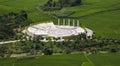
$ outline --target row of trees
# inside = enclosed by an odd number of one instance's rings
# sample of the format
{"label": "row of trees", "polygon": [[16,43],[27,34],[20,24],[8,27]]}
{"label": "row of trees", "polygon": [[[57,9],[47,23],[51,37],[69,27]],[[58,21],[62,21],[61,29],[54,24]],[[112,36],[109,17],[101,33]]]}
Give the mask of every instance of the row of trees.
{"label": "row of trees", "polygon": [[7,14],[0,15],[0,40],[9,38],[15,35],[16,33],[15,29],[16,30],[17,30],[21,27],[23,27],[29,25],[31,22],[30,18],[29,20],[28,17],[27,12],[23,10],[19,13],[11,12]]}
{"label": "row of trees", "polygon": [[39,36],[32,38],[33,37],[27,38],[22,36],[17,39],[19,39],[23,40],[23,39],[26,41],[23,41],[11,44],[5,45],[3,46],[5,47],[0,46],[1,47],[0,50],[1,57],[5,57],[5,55],[11,56],[10,55],[10,54],[21,53],[30,53],[32,55],[37,55],[45,53],[43,54],[48,55],[52,55],[53,53],[68,54],[76,52],[80,52],[83,53],[81,52],[92,53],[97,53],[101,51],[108,52],[117,53],[115,52],[120,52],[120,41],[113,39],[107,39],[99,37],[93,37],[93,39],[89,39],[85,34],[80,34],[80,35],[68,37],[65,38],[65,41],[61,42],[50,41],[48,42],[43,42],[39,41],[43,38],[40,36]]}
{"label": "row of trees", "polygon": [[60,0],[56,1],[52,0],[48,0],[43,6],[40,7],[45,11],[54,10],[58,10],[65,7],[68,7],[80,5],[82,2],[82,0]]}

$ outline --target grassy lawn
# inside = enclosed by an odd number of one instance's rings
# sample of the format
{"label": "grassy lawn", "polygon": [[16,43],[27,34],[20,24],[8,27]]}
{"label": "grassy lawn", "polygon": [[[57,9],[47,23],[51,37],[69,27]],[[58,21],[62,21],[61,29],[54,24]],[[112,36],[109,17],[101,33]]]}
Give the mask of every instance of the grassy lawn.
{"label": "grassy lawn", "polygon": [[93,62],[95,66],[120,66],[120,62],[119,64],[120,58],[120,54],[97,54],[95,55],[91,55],[87,57]]}
{"label": "grassy lawn", "polygon": [[[8,58],[6,59],[0,59],[0,66],[14,66],[12,65],[17,66],[118,66],[120,65],[119,60],[120,62],[120,54],[96,54],[88,55],[87,58],[83,55],[85,54],[75,54],[71,55],[63,55],[47,56],[41,56],[34,59],[29,59],[19,60],[15,61],[17,60],[13,58],[13,59]],[[88,60],[88,59],[91,61],[90,63]],[[91,63],[92,61],[92,65]]]}
{"label": "grassy lawn", "polygon": [[30,1],[22,0],[0,0],[0,14],[2,14],[12,12],[18,12],[22,10],[26,10],[28,13],[29,18],[33,20],[35,22],[40,22],[47,21],[52,19],[52,17],[47,15],[48,14],[45,14],[40,10],[37,9],[38,5],[40,5],[44,4],[47,0],[28,0]]}
{"label": "grassy lawn", "polygon": [[120,26],[119,28],[120,24],[120,21],[119,23],[120,19],[119,20],[120,12],[119,14],[120,10],[116,10],[114,11],[105,12],[97,14],[96,14],[81,18],[81,22],[85,25],[93,30],[94,30],[95,34],[95,35],[100,36],[107,38],[109,38],[120,39],[120,35],[119,37],[120,33]]}
{"label": "grassy lawn", "polygon": [[120,21],[119,23],[120,19],[120,0],[84,0],[83,3],[83,5],[79,6],[71,7],[62,9],[61,11],[73,11],[76,13],[70,16],[75,17],[79,17],[79,19],[81,20],[81,24],[82,23],[87,27],[91,28],[95,33],[96,36],[102,36],[104,39],[104,37],[107,38],[120,39]]}
{"label": "grassy lawn", "polygon": [[83,4],[79,6],[71,7],[65,8],[60,11],[73,11],[76,13],[70,16],[74,17],[78,17],[90,15],[95,13],[103,11],[116,9],[120,9],[120,0],[110,0],[112,1],[108,0],[83,0]]}

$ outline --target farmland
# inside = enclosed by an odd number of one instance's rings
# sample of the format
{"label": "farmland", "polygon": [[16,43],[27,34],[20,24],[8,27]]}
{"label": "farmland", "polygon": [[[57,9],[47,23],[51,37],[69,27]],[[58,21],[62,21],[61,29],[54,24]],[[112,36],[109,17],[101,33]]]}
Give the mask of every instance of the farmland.
{"label": "farmland", "polygon": [[46,56],[42,56],[30,59],[26,59],[18,60],[14,58],[10,58],[0,59],[0,66],[14,66],[12,65],[17,66],[22,66],[20,65],[25,66],[118,66],[120,65],[119,60],[120,62],[120,57],[119,59],[120,54],[97,54],[93,55],[95,54],[90,55],[78,54],[73,54],[71,55],[60,55]]}

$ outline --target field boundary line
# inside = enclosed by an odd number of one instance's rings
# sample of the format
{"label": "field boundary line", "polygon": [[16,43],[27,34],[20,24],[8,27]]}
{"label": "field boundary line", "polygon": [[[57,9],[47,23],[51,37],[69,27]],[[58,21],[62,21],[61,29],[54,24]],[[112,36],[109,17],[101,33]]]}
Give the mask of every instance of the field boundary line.
{"label": "field boundary line", "polygon": [[93,62],[88,58],[86,53],[84,53],[84,55],[88,62],[92,64],[94,66],[95,66]]}

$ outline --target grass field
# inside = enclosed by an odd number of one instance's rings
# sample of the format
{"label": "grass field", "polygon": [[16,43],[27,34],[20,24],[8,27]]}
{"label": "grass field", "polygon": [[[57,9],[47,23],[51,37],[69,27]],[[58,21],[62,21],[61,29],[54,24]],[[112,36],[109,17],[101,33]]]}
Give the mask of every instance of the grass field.
{"label": "grass field", "polygon": [[52,19],[52,17],[47,15],[48,14],[45,14],[40,10],[37,9],[38,5],[40,5],[44,4],[47,0],[28,0],[30,1],[22,0],[0,0],[0,14],[2,14],[12,12],[18,12],[22,10],[26,10],[28,13],[29,18],[33,20],[35,22],[40,22],[47,21]]}
{"label": "grass field", "polygon": [[118,21],[120,21],[119,17],[120,19],[119,15],[120,17],[119,11],[120,13],[120,10],[115,10],[117,11],[112,11],[100,13],[98,14],[90,15],[89,17],[85,17],[80,20],[84,23],[82,24],[84,24],[88,27],[94,30],[95,31],[95,35],[100,36],[107,38],[113,38],[120,39],[120,29],[119,25],[120,27],[120,22]]}
{"label": "grass field", "polygon": [[17,66],[120,66],[120,62],[119,64],[120,58],[120,54],[96,54],[85,56],[87,55],[81,54],[75,54],[71,55],[63,55],[47,56],[41,56],[34,59],[31,59],[17,60],[17,62],[15,58],[10,58],[12,59],[8,58],[4,59],[0,59],[0,66],[14,66],[12,65]]}
{"label": "grass field", "polygon": [[84,0],[83,3],[83,4],[84,5],[78,6],[67,8],[62,9],[61,11],[75,11],[75,14],[71,15],[73,17],[79,17],[79,19],[81,20],[81,24],[82,23],[87,27],[91,28],[95,33],[96,36],[101,36],[105,38],[107,38],[120,39],[120,21],[119,23],[120,19],[120,0]]}

